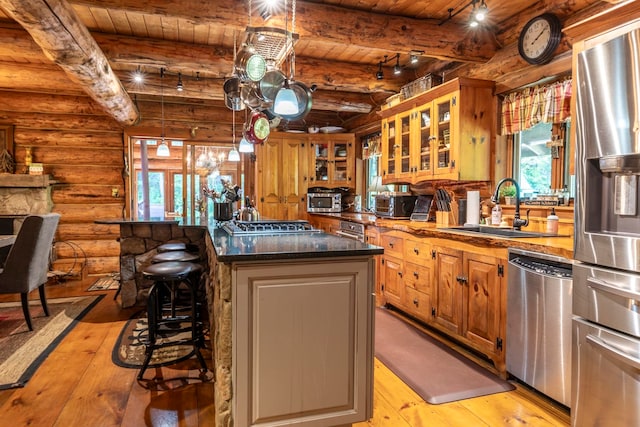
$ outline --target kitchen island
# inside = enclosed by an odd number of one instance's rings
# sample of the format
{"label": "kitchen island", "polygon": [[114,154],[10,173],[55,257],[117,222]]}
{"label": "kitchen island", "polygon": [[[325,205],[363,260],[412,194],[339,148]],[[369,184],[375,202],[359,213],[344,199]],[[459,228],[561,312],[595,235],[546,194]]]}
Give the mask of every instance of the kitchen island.
{"label": "kitchen island", "polygon": [[210,272],[209,289],[212,340],[214,353],[216,426],[302,425],[307,426],[325,426],[351,424],[371,418],[373,381],[374,256],[383,252],[382,248],[316,231],[305,231],[293,233],[272,231],[237,235],[220,228],[210,229],[211,239],[208,249]]}

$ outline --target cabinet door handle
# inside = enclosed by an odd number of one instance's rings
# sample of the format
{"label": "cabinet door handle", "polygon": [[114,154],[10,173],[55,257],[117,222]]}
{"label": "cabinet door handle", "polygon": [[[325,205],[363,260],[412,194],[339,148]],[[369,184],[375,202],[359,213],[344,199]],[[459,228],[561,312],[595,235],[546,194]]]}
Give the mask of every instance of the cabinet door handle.
{"label": "cabinet door handle", "polygon": [[393,246],[393,242],[389,242],[389,247],[392,248],[393,248],[394,244]]}
{"label": "cabinet door handle", "polygon": [[420,278],[419,277],[419,273],[416,271],[414,271],[413,274],[416,279]]}
{"label": "cabinet door handle", "polygon": [[457,276],[455,280],[462,284],[466,283],[468,281],[467,277],[463,276]]}
{"label": "cabinet door handle", "polygon": [[413,250],[416,255],[419,255],[419,250],[418,248],[414,248]]}
{"label": "cabinet door handle", "polygon": [[397,273],[400,278],[404,277],[403,276],[403,273],[400,271]]}
{"label": "cabinet door handle", "polygon": [[419,302],[417,298],[416,298],[414,298],[413,303],[417,308],[419,304]]}

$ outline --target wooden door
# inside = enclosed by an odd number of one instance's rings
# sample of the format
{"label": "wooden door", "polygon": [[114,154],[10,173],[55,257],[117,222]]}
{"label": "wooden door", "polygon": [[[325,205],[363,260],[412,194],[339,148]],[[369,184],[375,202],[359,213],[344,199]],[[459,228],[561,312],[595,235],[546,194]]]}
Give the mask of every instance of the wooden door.
{"label": "wooden door", "polygon": [[465,253],[464,261],[467,280],[464,285],[464,336],[478,348],[485,353],[491,353],[496,351],[496,340],[500,334],[500,312],[502,296],[502,276],[499,272],[498,266],[502,261],[494,257],[470,253]]}
{"label": "wooden door", "polygon": [[282,219],[281,198],[282,198],[281,187],[282,174],[280,165],[283,142],[283,138],[271,137],[263,144],[256,146],[257,168],[257,181],[258,209],[262,218]]}
{"label": "wooden door", "polygon": [[462,286],[461,281],[463,270],[463,255],[462,251],[440,247],[436,247],[435,300],[435,322],[455,334],[461,334],[462,330]]}
{"label": "wooden door", "polygon": [[305,193],[301,192],[303,172],[300,169],[302,164],[307,162],[302,143],[299,139],[285,139],[282,143],[281,152],[280,177],[281,210],[280,219],[293,220],[301,218],[305,211],[303,210]]}

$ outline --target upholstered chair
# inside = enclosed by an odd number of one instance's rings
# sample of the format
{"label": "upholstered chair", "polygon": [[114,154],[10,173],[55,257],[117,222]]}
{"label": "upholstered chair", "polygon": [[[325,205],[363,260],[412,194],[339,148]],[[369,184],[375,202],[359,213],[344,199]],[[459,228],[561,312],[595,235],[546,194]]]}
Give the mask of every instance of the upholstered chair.
{"label": "upholstered chair", "polygon": [[29,330],[33,330],[28,304],[28,295],[33,289],[38,288],[41,302],[45,315],[50,316],[46,302],[45,289],[49,267],[49,257],[60,216],[57,212],[43,215],[31,215],[26,217],[19,231],[7,257],[4,268],[0,270],[0,294],[15,293],[20,293],[24,316]]}

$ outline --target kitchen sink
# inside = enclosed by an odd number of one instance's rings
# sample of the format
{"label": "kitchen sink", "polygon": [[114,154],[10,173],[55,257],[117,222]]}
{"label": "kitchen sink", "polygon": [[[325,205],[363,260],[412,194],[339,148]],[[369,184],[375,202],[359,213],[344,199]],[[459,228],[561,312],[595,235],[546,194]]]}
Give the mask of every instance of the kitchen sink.
{"label": "kitchen sink", "polygon": [[512,228],[502,228],[486,226],[462,226],[460,227],[456,227],[444,228],[440,230],[447,230],[465,233],[491,235],[503,237],[524,238],[556,237],[565,237],[569,235],[563,235],[550,233],[529,231],[516,230]]}

